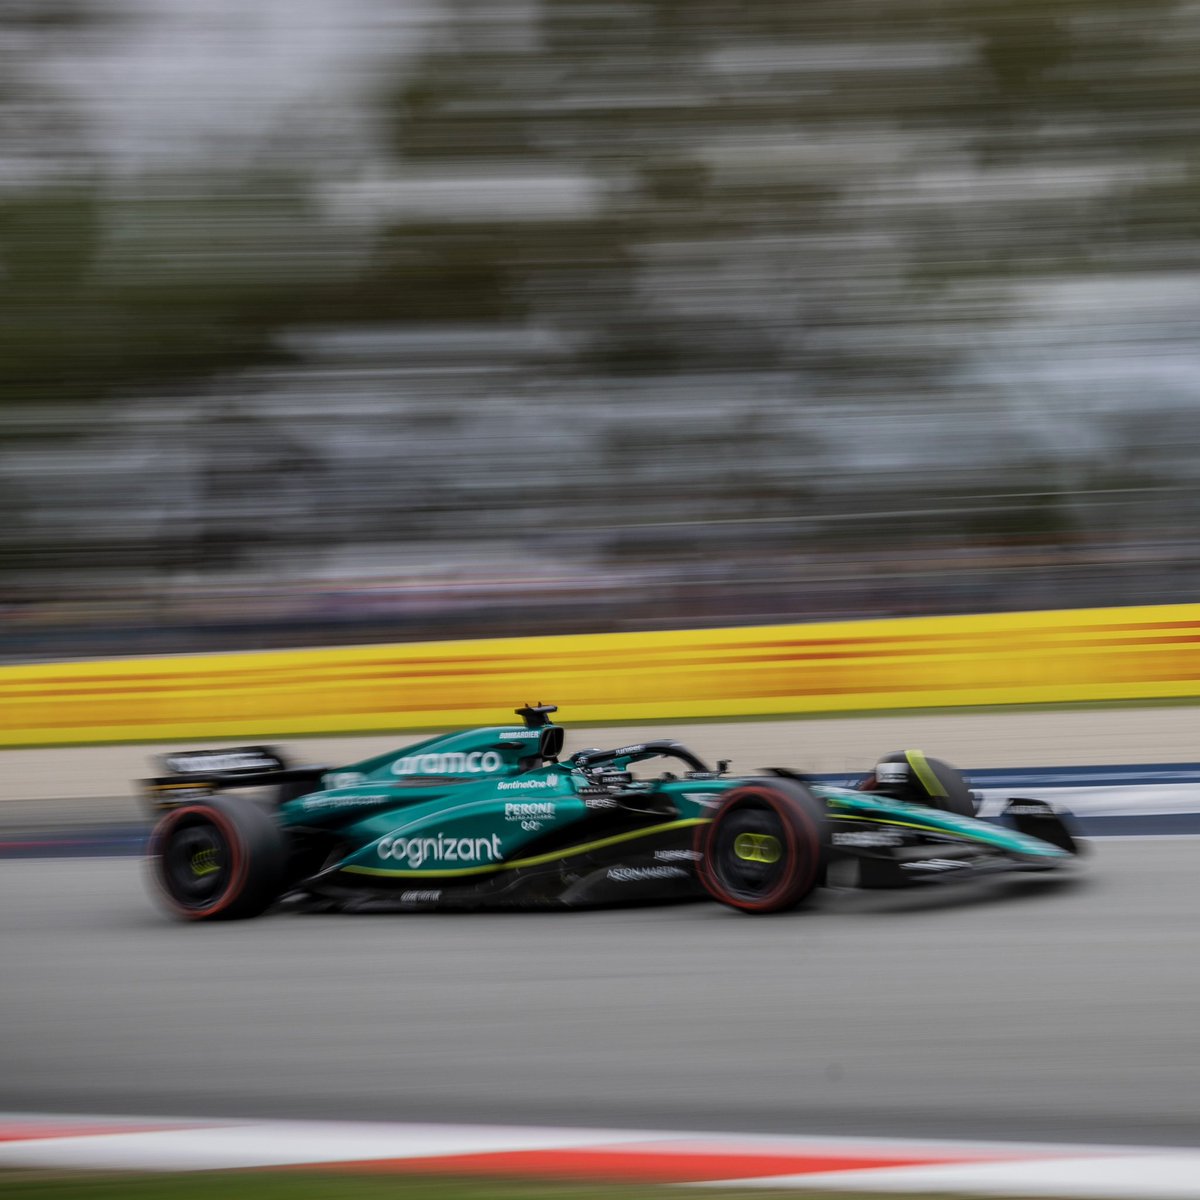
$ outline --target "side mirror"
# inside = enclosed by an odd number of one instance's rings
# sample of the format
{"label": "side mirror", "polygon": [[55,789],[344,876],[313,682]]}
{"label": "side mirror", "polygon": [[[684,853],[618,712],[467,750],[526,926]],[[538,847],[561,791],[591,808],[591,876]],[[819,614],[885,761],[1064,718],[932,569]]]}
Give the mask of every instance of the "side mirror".
{"label": "side mirror", "polygon": [[727,773],[731,763],[731,760],[718,760],[717,765],[719,775],[723,775]]}

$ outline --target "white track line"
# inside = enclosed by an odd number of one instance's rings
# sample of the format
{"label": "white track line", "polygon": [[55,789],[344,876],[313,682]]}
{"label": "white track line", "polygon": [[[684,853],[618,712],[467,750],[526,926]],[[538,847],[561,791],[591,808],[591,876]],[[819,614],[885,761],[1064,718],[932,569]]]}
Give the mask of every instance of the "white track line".
{"label": "white track line", "polygon": [[440,1162],[448,1172],[608,1179],[624,1181],[692,1182],[712,1186],[857,1190],[1133,1200],[1200,1200],[1200,1150],[1046,1144],[657,1132],[623,1130],[298,1121],[192,1122],[156,1119],[0,1114],[0,1167],[93,1170],[176,1171],[308,1166],[335,1170],[340,1163],[377,1162],[383,1170],[437,1171]]}

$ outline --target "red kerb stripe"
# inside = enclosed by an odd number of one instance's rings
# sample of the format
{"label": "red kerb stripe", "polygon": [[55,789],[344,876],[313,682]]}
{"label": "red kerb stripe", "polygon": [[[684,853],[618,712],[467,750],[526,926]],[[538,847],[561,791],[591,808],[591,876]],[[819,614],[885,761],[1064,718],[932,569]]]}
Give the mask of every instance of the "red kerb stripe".
{"label": "red kerb stripe", "polygon": [[410,1174],[453,1174],[538,1177],[616,1182],[679,1183],[873,1169],[935,1165],[959,1160],[952,1156],[898,1156],[887,1157],[839,1154],[657,1153],[651,1150],[552,1149],[415,1158],[387,1159],[338,1163],[337,1169],[359,1172],[392,1172]]}
{"label": "red kerb stripe", "polygon": [[134,1133],[158,1132],[177,1129],[179,1126],[145,1125],[124,1125],[81,1123],[75,1124],[55,1124],[43,1122],[0,1124],[0,1143],[80,1137],[87,1137]]}

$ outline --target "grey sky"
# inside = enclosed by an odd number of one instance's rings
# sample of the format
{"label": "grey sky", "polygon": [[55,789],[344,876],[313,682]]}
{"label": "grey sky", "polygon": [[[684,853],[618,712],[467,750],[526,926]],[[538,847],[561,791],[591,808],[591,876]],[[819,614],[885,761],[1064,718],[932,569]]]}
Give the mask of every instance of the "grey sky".
{"label": "grey sky", "polygon": [[111,7],[119,19],[81,33],[39,35],[39,76],[58,94],[70,99],[89,125],[89,142],[108,167],[119,172],[178,168],[216,159],[234,167],[281,148],[310,151],[314,143],[335,146],[340,153],[353,153],[368,141],[364,111],[355,103],[421,43],[428,6],[421,0],[120,0]]}

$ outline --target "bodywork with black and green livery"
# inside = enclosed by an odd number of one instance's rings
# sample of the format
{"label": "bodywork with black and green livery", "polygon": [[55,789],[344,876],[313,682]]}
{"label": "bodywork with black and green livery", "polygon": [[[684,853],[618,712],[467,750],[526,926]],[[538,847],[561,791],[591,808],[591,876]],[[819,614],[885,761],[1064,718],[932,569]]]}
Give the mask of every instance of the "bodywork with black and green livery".
{"label": "bodywork with black and green livery", "polygon": [[1004,870],[1052,871],[1069,863],[1078,851],[1064,816],[1038,800],[1011,800],[997,821],[980,820],[961,774],[913,750],[888,756],[855,788],[829,787],[782,767],[751,776],[731,776],[725,761],[712,768],[679,742],[662,740],[563,754],[564,730],[552,722],[553,705],[519,708],[522,723],[446,734],[344,768],[290,767],[277,751],[263,747],[178,752],[164,756],[165,773],[145,782],[158,818],[149,851],[153,877],[169,911],[187,920],[256,916],[284,899],[320,908],[473,909],[570,908],[711,898],[748,913],[792,909],[821,885],[893,887]]}

